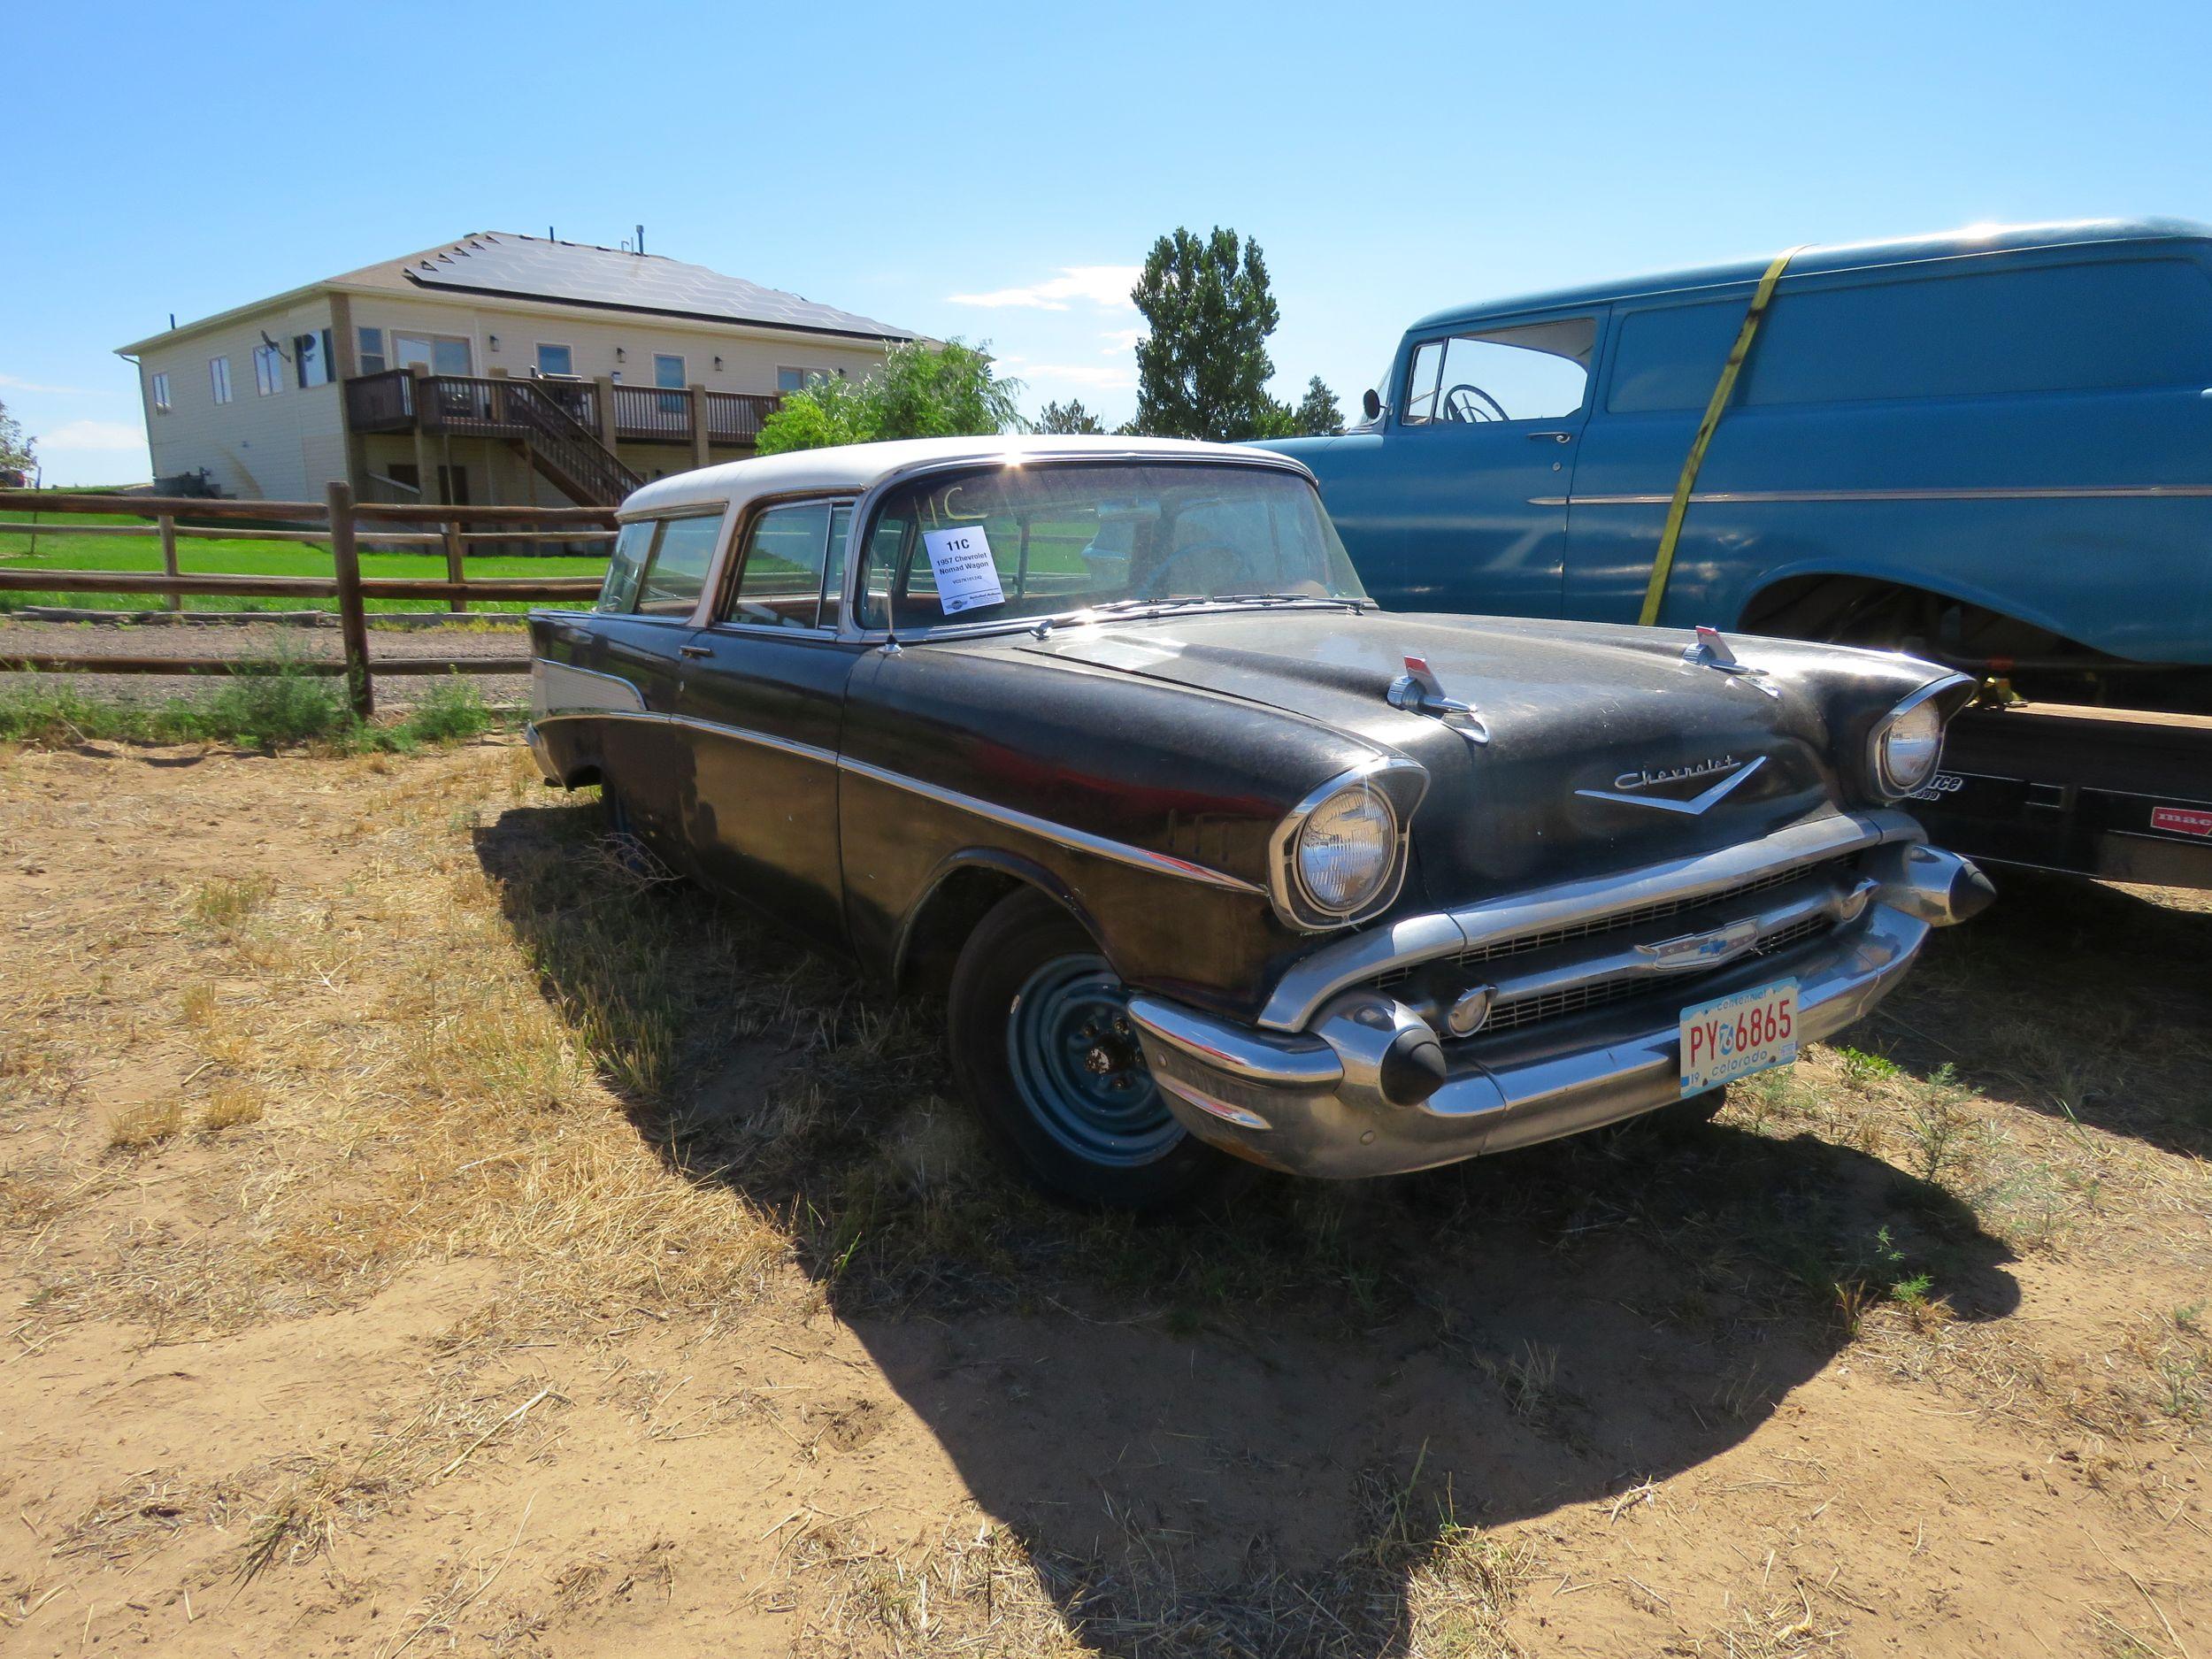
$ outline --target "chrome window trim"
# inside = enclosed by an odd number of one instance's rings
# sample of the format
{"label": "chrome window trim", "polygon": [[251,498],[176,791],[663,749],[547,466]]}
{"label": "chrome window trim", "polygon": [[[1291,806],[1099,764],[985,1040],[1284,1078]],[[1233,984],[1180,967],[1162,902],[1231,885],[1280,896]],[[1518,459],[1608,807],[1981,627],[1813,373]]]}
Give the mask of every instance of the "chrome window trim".
{"label": "chrome window trim", "polygon": [[1878,720],[1870,733],[1867,741],[1867,763],[1870,780],[1882,798],[1892,803],[1909,798],[1916,790],[1925,787],[1940,768],[1948,721],[1939,729],[1936,753],[1927,775],[1909,788],[1898,788],[1883,761],[1883,739],[1898,718],[1934,697],[1975,683],[1970,676],[1951,672],[1930,682],[1899,703]]}
{"label": "chrome window trim", "polygon": [[[1137,449],[1071,447],[1065,451],[987,453],[915,462],[884,473],[862,493],[856,506],[845,573],[846,591],[839,636],[872,643],[890,641],[895,631],[887,627],[864,628],[858,624],[865,572],[860,555],[872,539],[874,520],[887,493],[920,478],[953,471],[986,471],[996,467],[1118,462],[1189,466],[1250,466],[1286,472],[1304,479],[1318,497],[1318,486],[1310,468],[1294,457],[1259,449],[1234,455],[1187,455]],[[972,624],[895,632],[900,645],[950,637],[963,626],[972,630],[992,625]],[[1027,618],[1017,619],[1025,626],[1033,626],[1042,618]]]}
{"label": "chrome window trim", "polygon": [[[1269,897],[1280,920],[1301,933],[1333,932],[1386,910],[1402,890],[1409,861],[1410,821],[1427,789],[1427,769],[1409,758],[1376,756],[1335,775],[1304,796],[1275,827],[1269,841]],[[1332,795],[1361,783],[1373,786],[1394,815],[1396,848],[1391,870],[1380,889],[1371,900],[1343,911],[1333,910],[1311,896],[1296,868],[1297,836],[1312,813]],[[1394,792],[1378,784],[1379,778],[1405,775],[1415,787],[1410,799],[1402,806]]]}
{"label": "chrome window trim", "polygon": [[1880,810],[1862,814],[1833,814],[1793,825],[1763,838],[1707,853],[1504,896],[1493,902],[1402,918],[1320,948],[1286,970],[1270,995],[1256,1024],[1279,1032],[1302,1032],[1322,1005],[1335,994],[1388,972],[1466,952],[1519,935],[1588,921],[1658,901],[1696,898],[1758,879],[1893,842],[1923,841],[1925,833],[1916,821],[1900,811]]}

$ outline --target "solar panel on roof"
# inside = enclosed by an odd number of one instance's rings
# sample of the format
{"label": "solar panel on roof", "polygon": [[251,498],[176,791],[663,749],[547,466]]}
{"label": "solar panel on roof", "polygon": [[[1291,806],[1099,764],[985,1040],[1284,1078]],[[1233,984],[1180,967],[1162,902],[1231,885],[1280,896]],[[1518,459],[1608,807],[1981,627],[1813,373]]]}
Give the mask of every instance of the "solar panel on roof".
{"label": "solar panel on roof", "polygon": [[659,257],[518,236],[487,234],[469,238],[405,268],[404,274],[418,285],[580,304],[879,338],[910,339],[912,332],[699,266]]}

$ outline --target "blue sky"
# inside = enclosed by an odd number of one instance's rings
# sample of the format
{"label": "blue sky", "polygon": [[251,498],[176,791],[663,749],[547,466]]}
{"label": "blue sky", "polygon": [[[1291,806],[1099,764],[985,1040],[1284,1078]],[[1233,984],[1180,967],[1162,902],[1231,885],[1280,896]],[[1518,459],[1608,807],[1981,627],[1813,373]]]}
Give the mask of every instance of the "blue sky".
{"label": "blue sky", "polygon": [[1606,6],[1051,6],[113,5],[90,3],[13,19],[7,105],[14,185],[0,257],[0,397],[39,437],[51,482],[124,480],[147,471],[134,379],[111,349],[163,326],[480,228],[617,243],[642,221],[650,249],[936,334],[989,340],[1028,385],[1025,406],[1075,395],[1114,420],[1134,408],[1127,276],[1162,231],[1226,223],[1263,245],[1284,318],[1271,347],[1286,397],[1319,373],[1349,407],[1411,317],[1448,303],[1678,264],[1976,222],[2158,212],[2212,221],[2212,7],[2147,0],[2123,11],[2018,4]]}

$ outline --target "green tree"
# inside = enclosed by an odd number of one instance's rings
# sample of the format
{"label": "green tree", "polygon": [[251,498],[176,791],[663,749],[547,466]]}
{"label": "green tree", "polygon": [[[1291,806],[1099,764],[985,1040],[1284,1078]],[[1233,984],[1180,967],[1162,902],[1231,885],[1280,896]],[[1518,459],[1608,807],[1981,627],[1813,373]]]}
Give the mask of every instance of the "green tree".
{"label": "green tree", "polygon": [[0,471],[17,472],[28,475],[36,465],[34,442],[24,433],[19,421],[0,403]]}
{"label": "green tree", "polygon": [[1248,237],[1240,245],[1234,231],[1217,227],[1204,240],[1182,227],[1154,244],[1131,297],[1151,327],[1136,349],[1139,380],[1137,428],[1158,435],[1231,441],[1259,434],[1274,404],[1264,388],[1273,371],[1264,343],[1279,322],[1261,249]]}
{"label": "green tree", "polygon": [[1032,424],[1032,430],[1041,434],[1059,434],[1102,435],[1106,430],[1100,419],[1086,409],[1079,399],[1071,399],[1064,405],[1056,402],[1049,403],[1041,411]]}
{"label": "green tree", "polygon": [[1314,376],[1294,414],[1296,430],[1300,435],[1333,435],[1341,433],[1344,424],[1342,411],[1334,395],[1319,376]]}
{"label": "green tree", "polygon": [[1022,384],[996,375],[987,345],[972,346],[956,338],[939,347],[913,342],[891,347],[883,364],[859,383],[819,378],[787,396],[763,425],[757,452],[763,454],[890,439],[991,434],[1023,426],[1017,400]]}

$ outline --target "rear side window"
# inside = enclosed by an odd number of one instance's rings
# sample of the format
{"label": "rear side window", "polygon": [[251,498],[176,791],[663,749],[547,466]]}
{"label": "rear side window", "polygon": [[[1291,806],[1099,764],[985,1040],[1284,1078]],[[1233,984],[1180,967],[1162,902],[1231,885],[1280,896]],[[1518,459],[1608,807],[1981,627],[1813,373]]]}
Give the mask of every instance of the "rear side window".
{"label": "rear side window", "polygon": [[650,553],[653,538],[658,526],[655,521],[635,521],[621,526],[611,556],[609,569],[595,609],[601,613],[628,614],[635,606],[640,581]]}
{"label": "rear side window", "polygon": [[688,616],[701,597],[722,526],[721,514],[664,520],[641,586],[637,609],[640,615]]}
{"label": "rear side window", "polygon": [[769,508],[756,517],[747,535],[738,580],[723,619],[751,625],[809,630],[817,626],[833,507],[829,502],[809,502]]}
{"label": "rear side window", "polygon": [[[2212,280],[2185,259],[2141,259],[1997,270],[1801,291],[1785,284],[1763,325],[1745,369],[1740,400],[1747,405],[2132,389],[2212,383]],[[1703,408],[1743,315],[1740,301],[1639,311],[1624,319],[1608,407],[1617,412]]]}

